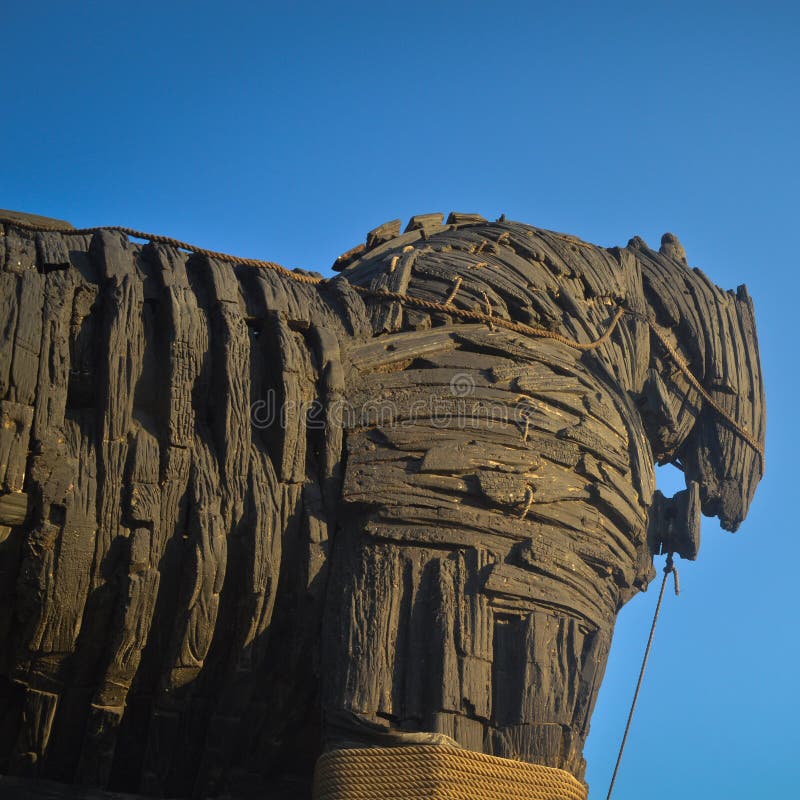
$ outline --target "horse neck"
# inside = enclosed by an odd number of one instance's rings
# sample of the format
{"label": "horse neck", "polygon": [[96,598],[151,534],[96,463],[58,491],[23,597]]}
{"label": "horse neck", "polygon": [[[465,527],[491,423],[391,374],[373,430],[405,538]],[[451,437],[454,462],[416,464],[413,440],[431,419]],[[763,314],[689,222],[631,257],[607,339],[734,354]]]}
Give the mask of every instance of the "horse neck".
{"label": "horse neck", "polygon": [[[695,378],[704,383],[710,364],[721,377],[725,373],[725,366],[720,363],[722,347],[719,338],[718,315],[723,312],[727,294],[711,283],[704,274],[665,254],[651,250],[641,243],[625,249],[633,251],[636,269],[641,276],[642,306],[636,310],[658,326],[658,330]],[[702,410],[703,400],[675,359],[647,324],[641,320],[642,333],[647,339],[648,365],[638,391],[646,427],[657,461],[669,460],[690,434]]]}

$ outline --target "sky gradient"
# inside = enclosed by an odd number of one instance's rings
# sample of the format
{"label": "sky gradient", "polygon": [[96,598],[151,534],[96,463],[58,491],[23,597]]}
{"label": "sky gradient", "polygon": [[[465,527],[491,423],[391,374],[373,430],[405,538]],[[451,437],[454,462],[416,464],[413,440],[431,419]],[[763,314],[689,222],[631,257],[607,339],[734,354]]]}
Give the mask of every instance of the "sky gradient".
{"label": "sky gradient", "polygon": [[[433,211],[501,215],[611,247],[639,234],[655,248],[665,230],[679,235],[690,261],[726,289],[745,282],[754,298],[768,401],[767,470],[747,520],[733,537],[705,519],[699,562],[680,563],[682,596],[668,596],[615,794],[615,798],[755,798],[796,793],[798,623],[796,510],[798,273],[796,234],[800,207],[800,11],[791,3],[349,3],[34,3],[23,5],[3,1],[0,207],[65,218],[77,226],[117,224],[166,234],[210,248],[322,271],[381,221]],[[656,598],[657,585],[623,610],[586,751],[591,800],[604,799]],[[659,472],[660,485],[669,494],[679,487],[673,474]]]}

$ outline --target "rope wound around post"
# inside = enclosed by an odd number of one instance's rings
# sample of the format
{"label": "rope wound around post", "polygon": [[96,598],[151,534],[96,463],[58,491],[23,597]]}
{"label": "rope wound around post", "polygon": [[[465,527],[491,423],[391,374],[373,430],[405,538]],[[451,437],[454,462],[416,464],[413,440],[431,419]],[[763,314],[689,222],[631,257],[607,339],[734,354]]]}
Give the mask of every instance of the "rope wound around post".
{"label": "rope wound around post", "polygon": [[663,572],[663,577],[657,602],[635,690],[613,772],[608,791],[606,800],[610,800],[619,770],[634,714],[653,642],[656,625],[660,614],[663,599],[669,575],[673,574],[675,596],[680,595],[680,588],[678,572],[674,564],[673,553],[669,552],[667,556]]}

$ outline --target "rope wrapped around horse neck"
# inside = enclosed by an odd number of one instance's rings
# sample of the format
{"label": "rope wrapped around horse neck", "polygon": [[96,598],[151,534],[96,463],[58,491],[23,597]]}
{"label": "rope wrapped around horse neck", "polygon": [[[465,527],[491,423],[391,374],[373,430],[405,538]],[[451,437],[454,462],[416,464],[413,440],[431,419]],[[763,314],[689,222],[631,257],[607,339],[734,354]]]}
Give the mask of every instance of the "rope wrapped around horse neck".
{"label": "rope wrapped around horse neck", "polygon": [[489,755],[455,747],[438,745],[409,745],[398,747],[361,748],[335,750],[321,756],[315,768],[313,800],[439,800],[587,800],[586,786],[564,770]]}

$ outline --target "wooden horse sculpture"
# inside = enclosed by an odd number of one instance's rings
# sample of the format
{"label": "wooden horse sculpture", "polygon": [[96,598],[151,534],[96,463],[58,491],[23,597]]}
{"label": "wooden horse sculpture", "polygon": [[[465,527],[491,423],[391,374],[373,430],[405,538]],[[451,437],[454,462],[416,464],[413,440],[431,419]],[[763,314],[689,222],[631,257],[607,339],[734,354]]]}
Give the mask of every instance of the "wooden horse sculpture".
{"label": "wooden horse sculpture", "polygon": [[[405,233],[389,222],[336,262],[334,279],[202,251],[157,236],[140,245],[116,229],[73,231],[6,215],[0,243],[0,481],[0,728],[0,772],[165,796],[310,797],[313,766],[321,753],[439,747],[549,767],[583,780],[582,752],[619,608],[654,577],[652,555],[668,551],[695,558],[701,509],[733,531],[744,518],[763,469],[764,401],[752,305],[745,289],[724,292],[688,265],[678,240],[666,234],[657,253],[639,239],[611,250],[518,223],[456,214],[413,217]],[[656,462],[677,464],[686,474],[687,490],[668,500],[654,489]]]}

